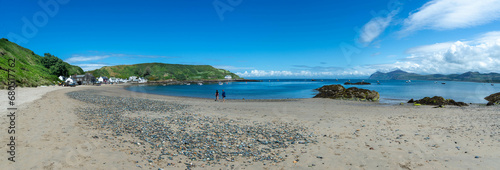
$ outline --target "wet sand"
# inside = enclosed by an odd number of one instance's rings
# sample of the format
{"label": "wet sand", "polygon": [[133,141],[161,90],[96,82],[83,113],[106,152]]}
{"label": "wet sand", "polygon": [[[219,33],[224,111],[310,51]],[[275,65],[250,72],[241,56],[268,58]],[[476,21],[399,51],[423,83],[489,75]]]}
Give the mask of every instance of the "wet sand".
{"label": "wet sand", "polygon": [[[9,141],[5,129],[1,134],[0,142],[4,151],[0,164],[8,169],[140,169],[186,169],[186,162],[195,164],[194,169],[280,169],[449,169],[496,169],[500,164],[500,108],[482,106],[434,108],[430,106],[405,106],[325,99],[305,99],[278,101],[261,100],[257,101],[229,100],[224,103],[208,99],[187,98],[136,93],[124,90],[122,85],[105,85],[99,86],[61,87],[45,87],[58,89],[32,93],[25,89],[18,89],[19,101],[25,95],[32,99],[19,106],[16,121],[16,163],[7,161],[6,145]],[[142,141],[130,134],[116,137],[109,131],[91,126],[76,115],[76,110],[80,107],[97,107],[94,105],[70,98],[65,93],[80,90],[96,90],[99,95],[110,96],[140,98],[170,102],[182,105],[189,105],[182,112],[217,118],[232,120],[246,124],[250,122],[275,122],[290,123],[307,128],[317,142],[308,144],[295,144],[286,149],[282,149],[282,153],[287,155],[284,161],[278,163],[266,162],[247,162],[244,157],[236,157],[234,162],[222,160],[221,164],[209,165],[201,161],[179,160],[183,157],[177,157],[172,160],[147,161],[149,144],[138,145],[133,143]],[[3,114],[0,125],[6,129],[8,124],[7,117]],[[161,113],[153,116],[162,117]],[[167,166],[167,162],[175,164]]]}

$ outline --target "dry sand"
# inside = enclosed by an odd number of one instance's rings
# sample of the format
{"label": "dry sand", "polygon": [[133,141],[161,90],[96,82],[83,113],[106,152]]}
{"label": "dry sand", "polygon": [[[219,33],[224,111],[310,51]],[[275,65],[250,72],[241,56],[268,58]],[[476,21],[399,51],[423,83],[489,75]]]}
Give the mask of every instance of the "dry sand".
{"label": "dry sand", "polygon": [[[20,106],[26,103],[29,103],[41,98],[43,95],[47,93],[52,91],[57,90],[64,88],[65,87],[57,86],[44,86],[46,87],[30,88],[19,88],[14,91],[18,93],[16,94],[15,95],[15,102],[16,106]],[[7,97],[8,90],[0,90],[1,95],[6,97],[1,97],[0,100],[0,108],[7,108],[9,105],[9,100]],[[2,116],[8,112],[0,112],[0,116],[1,114]]]}
{"label": "dry sand", "polygon": [[[234,169],[498,169],[500,165],[500,108],[482,106],[435,108],[428,106],[399,106],[325,99],[307,99],[280,101],[253,101],[229,100],[224,103],[206,99],[200,99],[141,94],[124,90],[120,85],[106,85],[98,87],[87,86],[73,87],[49,87],[32,89],[18,88],[18,103],[24,103],[19,106],[16,119],[16,163],[7,160],[8,154],[6,145],[9,141],[7,131],[8,124],[7,111],[2,112],[0,140],[2,153],[0,164],[1,169],[138,169],[158,169],[157,165],[148,163],[140,155],[128,153],[143,150],[141,146],[122,144],[120,139],[93,138],[107,132],[93,129],[87,126],[74,113],[74,109],[85,104],[65,96],[66,92],[91,89],[98,90],[102,95],[144,98],[168,101],[190,105],[186,111],[207,116],[222,117],[249,122],[255,121],[264,122],[291,122],[306,127],[317,136],[318,143],[289,148],[287,161],[276,164],[257,162],[242,165],[243,158],[227,164],[234,165]],[[184,166],[159,167],[166,169],[186,169]],[[227,169],[231,167],[217,166],[208,168]],[[124,136],[123,138],[134,141],[134,137]],[[2,108],[6,107],[4,99],[2,99]],[[193,169],[207,169],[200,166]]]}

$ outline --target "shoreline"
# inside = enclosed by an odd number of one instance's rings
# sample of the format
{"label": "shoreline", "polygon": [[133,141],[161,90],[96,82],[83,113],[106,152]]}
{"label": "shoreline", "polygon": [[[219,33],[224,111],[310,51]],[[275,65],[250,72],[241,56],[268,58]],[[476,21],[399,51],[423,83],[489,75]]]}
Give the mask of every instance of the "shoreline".
{"label": "shoreline", "polygon": [[[342,100],[344,101],[364,102],[371,103],[375,105],[401,105],[402,102],[406,105],[410,105],[411,104],[407,103],[410,99],[385,98],[384,99],[384,100],[389,101],[399,101],[397,102],[380,102],[380,100],[375,102],[365,101],[349,100]],[[256,102],[261,101],[265,102],[288,101],[302,100],[307,99],[313,99],[311,98],[288,98],[284,99],[225,99],[227,100],[239,102]],[[197,99],[213,99],[211,98],[194,97],[188,96],[181,96],[167,95],[150,93],[142,92],[137,92],[135,93],[140,93],[154,95],[167,96],[172,97],[176,97],[190,99],[190,98]],[[123,86],[123,89],[130,92],[136,92],[125,89],[129,86],[147,85],[158,86],[158,84],[117,84]],[[468,103],[466,104],[482,106],[487,104],[486,103]],[[330,99],[333,100],[341,100],[343,99]],[[178,85],[176,84],[170,84],[173,85]],[[433,96],[428,96],[431,97]]]}
{"label": "shoreline", "polygon": [[[19,111],[19,131],[17,163],[1,163],[16,169],[59,169],[139,169],[144,168],[161,169],[185,169],[187,165],[194,169],[230,169],[231,167],[249,169],[304,169],[308,168],[319,169],[398,169],[406,167],[412,169],[459,169],[466,168],[493,169],[500,166],[500,136],[499,132],[500,107],[449,107],[442,109],[429,107],[395,106],[352,101],[324,99],[317,98],[270,102],[265,101],[245,102],[231,101],[224,103],[211,100],[139,93],[126,90],[120,85],[68,87],[46,93],[43,97],[21,107]],[[91,104],[71,98],[65,93],[78,92],[84,94],[106,96],[124,101],[139,99],[155,102],[165,102],[168,109],[170,104],[189,106],[181,110],[167,113],[146,111],[134,111],[116,112],[125,118],[140,121],[134,125],[145,125],[153,120],[169,118],[173,123],[187,120],[182,116],[193,116],[191,127],[197,127],[201,120],[214,121],[210,124],[229,123],[235,126],[244,127],[258,125],[275,124],[269,127],[284,128],[276,125],[293,123],[294,127],[304,127],[318,141],[306,144],[291,144],[285,149],[271,148],[272,153],[279,153],[284,158],[278,162],[255,161],[243,156],[234,156],[234,161],[222,160],[218,163],[208,165],[206,161],[188,159],[184,156],[163,156],[163,160],[158,158],[159,151],[155,149],[151,150],[154,154],[149,154],[150,147],[156,148],[133,134],[125,133],[118,137],[113,130],[100,128],[95,122],[85,119],[77,111],[83,109],[97,109],[108,106]],[[140,106],[132,101],[128,104],[108,107],[115,109]],[[168,154],[177,154],[177,150],[167,149]],[[187,127],[172,124],[171,128]],[[1,143],[7,143],[6,138],[0,138]],[[129,123],[122,126],[134,129]],[[269,146],[264,144],[257,144],[261,147]],[[146,132],[152,130],[144,126]],[[90,97],[92,100],[100,98]]]}

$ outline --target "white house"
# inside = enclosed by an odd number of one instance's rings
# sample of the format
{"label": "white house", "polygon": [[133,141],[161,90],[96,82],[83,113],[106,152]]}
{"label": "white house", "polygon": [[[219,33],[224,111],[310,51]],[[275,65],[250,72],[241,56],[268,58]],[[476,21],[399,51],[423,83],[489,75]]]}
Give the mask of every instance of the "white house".
{"label": "white house", "polygon": [[98,78],[97,81],[102,83],[104,80],[104,78],[102,76]]}
{"label": "white house", "polygon": [[71,83],[69,84],[74,83],[74,80],[72,78],[68,78],[64,81],[67,83]]}
{"label": "white house", "polygon": [[232,76],[231,75],[227,75],[226,74],[225,79],[229,79],[227,80],[232,79]]}
{"label": "white house", "polygon": [[133,81],[137,79],[137,76],[130,76],[128,80],[131,81]]}
{"label": "white house", "polygon": [[138,82],[141,83],[147,83],[147,79],[141,77],[141,78],[138,79]]}
{"label": "white house", "polygon": [[119,79],[114,77],[110,77],[112,78],[109,78],[109,82],[112,83],[119,83]]}

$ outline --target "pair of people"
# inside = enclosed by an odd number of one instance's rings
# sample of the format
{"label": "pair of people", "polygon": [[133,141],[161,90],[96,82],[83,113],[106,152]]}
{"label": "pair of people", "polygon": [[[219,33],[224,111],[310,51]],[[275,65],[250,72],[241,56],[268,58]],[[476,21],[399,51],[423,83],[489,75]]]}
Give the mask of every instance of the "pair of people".
{"label": "pair of people", "polygon": [[[222,94],[223,102],[225,102],[225,96],[226,98],[225,92],[226,91],[222,90]],[[216,95],[215,93],[216,98],[215,101],[219,100],[219,93],[217,89],[216,91]]]}

